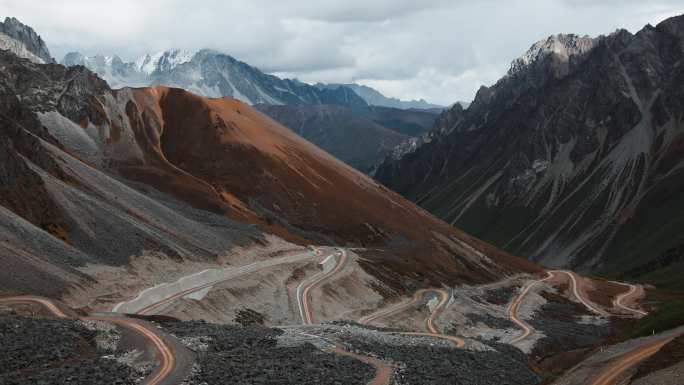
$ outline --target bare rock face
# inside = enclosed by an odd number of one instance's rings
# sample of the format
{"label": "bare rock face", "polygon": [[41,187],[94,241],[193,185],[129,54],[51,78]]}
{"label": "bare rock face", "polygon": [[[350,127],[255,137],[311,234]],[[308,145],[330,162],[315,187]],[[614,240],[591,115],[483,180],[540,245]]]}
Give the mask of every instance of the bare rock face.
{"label": "bare rock face", "polygon": [[545,60],[552,60],[559,71],[558,77],[564,76],[563,71],[568,69],[563,67],[572,60],[580,56],[585,54],[594,48],[597,40],[587,36],[582,37],[572,34],[557,34],[537,42],[521,57],[512,62],[508,75],[514,76]]}
{"label": "bare rock face", "polygon": [[522,57],[514,61],[509,72],[493,86],[481,88],[471,106],[463,113],[456,108],[444,114],[433,130],[431,140],[399,160],[387,159],[375,174],[377,179],[451,223],[510,251],[551,265],[566,266],[618,275],[628,270],[635,271],[667,249],[682,243],[681,226],[684,216],[683,184],[684,146],[684,86],[684,15],[666,20],[656,27],[647,26],[635,35],[623,30],[595,39],[573,35],[556,35],[537,43]]}
{"label": "bare rock face", "polygon": [[40,36],[30,27],[23,24],[15,18],[7,17],[4,22],[0,22],[0,48],[10,50],[19,56],[27,58],[35,62],[44,63],[54,63],[55,61],[51,56],[46,44]]}

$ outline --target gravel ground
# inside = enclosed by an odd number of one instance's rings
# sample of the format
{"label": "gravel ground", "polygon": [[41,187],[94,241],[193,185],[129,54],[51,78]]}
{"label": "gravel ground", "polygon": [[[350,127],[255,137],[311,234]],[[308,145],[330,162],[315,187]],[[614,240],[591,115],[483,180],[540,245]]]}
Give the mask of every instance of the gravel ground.
{"label": "gravel ground", "polygon": [[517,349],[502,345],[490,345],[496,350],[482,351],[476,352],[452,347],[421,345],[412,346],[408,345],[381,344],[375,341],[371,343],[366,339],[350,339],[345,342],[350,344],[354,350],[371,353],[383,359],[392,361],[398,364],[397,383],[402,384],[425,385],[461,385],[529,385],[538,383],[538,378],[527,366],[525,356]]}
{"label": "gravel ground", "polygon": [[[183,341],[196,341],[201,337],[202,343],[207,345],[205,350],[197,350],[197,367],[188,381],[189,385],[206,383],[211,384],[225,383],[225,379],[231,379],[231,383],[244,384],[318,384],[327,385],[366,384],[374,375],[374,369],[369,365],[348,357],[322,351],[311,343],[289,344],[285,346],[278,344],[278,339],[284,332],[279,329],[256,327],[243,327],[208,324],[200,321],[190,322],[167,322],[162,324],[164,329],[178,337]],[[194,344],[188,344],[191,349]]]}
{"label": "gravel ground", "polygon": [[100,384],[135,384],[148,373],[119,361],[126,353],[116,351],[116,343],[118,334],[106,325],[69,320],[27,317],[10,314],[0,314],[0,381],[1,385],[46,384],[69,384],[73,385]]}
{"label": "gravel ground", "polygon": [[343,327],[345,326],[350,327],[354,327],[366,330],[371,330],[385,332],[400,332],[404,330],[398,328],[394,328],[384,327],[372,325],[363,325],[355,321],[349,320],[336,320],[329,322],[330,325],[334,325]]}
{"label": "gravel ground", "polygon": [[67,363],[57,368],[45,368],[36,373],[25,372],[20,374],[16,373],[0,375],[0,384],[5,385],[24,385],[28,384],[37,385],[86,385],[101,384],[134,385],[138,383],[134,378],[136,374],[131,368],[114,360],[98,358],[93,360],[88,359],[79,361],[75,364]]}
{"label": "gravel ground", "polygon": [[[546,356],[548,352],[558,352],[567,351],[583,347],[595,345],[614,333],[612,326],[606,321],[598,322],[598,318],[589,316],[577,317],[579,305],[570,301],[557,302],[561,297],[554,297],[544,304],[533,320],[527,320],[531,326],[540,331],[546,336],[538,342],[533,352],[533,356]],[[583,322],[583,319],[592,318],[595,322]]]}
{"label": "gravel ground", "polygon": [[[504,318],[500,318],[485,314],[470,313],[466,315],[468,321],[467,326],[474,326],[478,324],[478,323],[482,323],[488,327],[495,329],[509,329],[517,327],[513,322],[509,320]],[[452,325],[455,327],[459,325]]]}
{"label": "gravel ground", "polygon": [[684,384],[684,362],[680,362],[680,363],[664,369],[654,372],[648,374],[635,380],[630,384],[635,385],[679,385]]}
{"label": "gravel ground", "polygon": [[77,326],[74,322],[55,319],[34,318],[12,315],[1,315],[0,320],[0,339],[3,353],[0,357],[0,370],[4,373],[10,373],[28,368],[45,367],[55,362],[78,359],[85,353],[89,353],[89,349],[94,342],[96,333]]}
{"label": "gravel ground", "polygon": [[502,287],[495,289],[485,291],[484,299],[488,302],[494,304],[501,305],[506,304],[510,301],[513,296],[517,294],[519,286],[516,285],[512,286],[508,286]]}
{"label": "gravel ground", "polygon": [[234,322],[243,326],[264,326],[264,315],[258,312],[248,308],[237,310]]}
{"label": "gravel ground", "polygon": [[439,384],[476,385],[525,385],[538,383],[538,377],[527,367],[527,359],[521,351],[508,345],[488,342],[470,340],[466,341],[466,349],[455,348],[451,342],[431,337],[401,335],[401,334],[366,328],[354,323],[337,322],[333,324],[319,325],[310,327],[288,328],[288,333],[293,329],[313,335],[318,335],[346,346],[347,350],[363,355],[373,356],[391,364],[396,367],[395,376],[396,385],[435,385]]}

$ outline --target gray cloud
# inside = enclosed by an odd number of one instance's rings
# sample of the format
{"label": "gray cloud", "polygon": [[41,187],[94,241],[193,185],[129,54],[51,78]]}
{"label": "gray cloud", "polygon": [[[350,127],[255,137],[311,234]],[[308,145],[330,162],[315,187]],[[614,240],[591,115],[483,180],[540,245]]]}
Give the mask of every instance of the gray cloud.
{"label": "gray cloud", "polygon": [[0,0],[0,16],[15,16],[38,30],[58,58],[71,49],[88,54],[118,54],[128,61],[146,52],[174,48],[194,49],[211,48],[223,51],[267,71],[308,81],[342,82],[357,81],[373,86],[392,96],[406,98],[421,98],[444,104],[471,99],[480,84],[491,84],[504,74],[511,60],[520,55],[536,41],[554,33],[607,34],[620,27],[635,32],[647,23],[655,24],[667,17],[684,12],[682,0],[603,0],[497,0],[475,1],[445,0],[292,0],[288,1],[258,0],[229,1],[207,0],[190,2],[179,0],[120,0],[115,2],[90,0]]}

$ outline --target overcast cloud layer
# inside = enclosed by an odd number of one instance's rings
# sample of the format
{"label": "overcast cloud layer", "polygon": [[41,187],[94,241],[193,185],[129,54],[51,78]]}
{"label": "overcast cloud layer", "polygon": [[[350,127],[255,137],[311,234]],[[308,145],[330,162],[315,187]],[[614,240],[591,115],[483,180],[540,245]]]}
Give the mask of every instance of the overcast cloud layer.
{"label": "overcast cloud layer", "polygon": [[59,60],[66,52],[74,50],[87,54],[117,54],[128,61],[142,54],[172,48],[194,49],[205,48],[218,49],[265,71],[310,82],[356,82],[373,86],[388,95],[405,99],[425,98],[429,101],[446,105],[459,100],[470,101],[481,84],[490,85],[505,73],[511,61],[522,54],[534,42],[555,33],[574,33],[595,36],[623,28],[635,33],[647,23],[655,24],[668,17],[684,12],[684,2],[680,0],[639,1],[635,0],[483,0],[473,1],[451,0],[242,0],[221,1],[139,0],[98,1],[92,0],[0,0],[0,17],[13,16],[33,27],[46,41],[54,56]]}

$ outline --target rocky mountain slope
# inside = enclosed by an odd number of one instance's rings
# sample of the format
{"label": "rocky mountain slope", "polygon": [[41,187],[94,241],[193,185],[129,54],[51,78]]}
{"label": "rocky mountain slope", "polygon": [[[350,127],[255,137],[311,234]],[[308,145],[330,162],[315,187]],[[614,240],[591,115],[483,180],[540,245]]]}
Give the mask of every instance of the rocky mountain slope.
{"label": "rocky mountain slope", "polygon": [[375,174],[379,180],[447,221],[512,252],[554,266],[572,266],[590,271],[622,276],[650,264],[664,273],[669,268],[650,263],[665,251],[682,243],[684,214],[682,166],[684,67],[684,16],[665,20],[656,27],[648,25],[634,35],[624,30],[593,39],[574,35],[556,35],[537,43],[521,58],[513,62],[509,73],[491,87],[482,87],[466,112],[457,107],[442,115],[430,140],[398,160],[389,158]]}
{"label": "rocky mountain slope", "polygon": [[[350,87],[342,86],[321,87],[264,74],[259,70],[224,54],[209,50],[202,50],[196,53],[177,50],[170,50],[153,55],[144,55],[134,62],[125,63],[117,56],[98,56],[87,57],[75,52],[66,55],[61,63],[68,66],[82,65],[101,76],[113,88],[163,85],[182,88],[206,97],[232,97],[252,105],[257,105],[274,119],[356,168],[365,172],[372,170],[393,148],[411,136],[419,135],[432,124],[436,112],[425,110],[403,110],[394,108],[372,107]],[[358,146],[358,138],[363,138],[363,145]]]}
{"label": "rocky mountain slope", "polygon": [[[359,170],[369,172],[398,145],[403,143],[410,137],[419,135],[426,131],[433,123],[437,110],[408,109],[376,107],[363,99],[356,85],[311,86],[294,80],[282,79],[264,73],[227,55],[212,50],[202,50],[196,53],[178,50],[171,50],[152,55],[145,55],[133,62],[125,63],[117,56],[84,56],[76,52],[68,53],[61,63],[67,66],[82,65],[101,76],[112,88],[139,87],[158,84],[182,88],[203,96],[212,97],[229,96],[256,106],[272,118]],[[383,96],[378,92],[366,87],[376,95]],[[358,138],[362,138],[363,145],[358,145]]]}
{"label": "rocky mountain slope", "polygon": [[[415,281],[417,273],[426,282],[485,281],[506,272],[534,268],[448,226],[246,105],[230,98],[207,99],[180,89],[164,87],[113,90],[87,68],[35,64],[7,52],[0,53],[3,147],[0,169],[3,182],[0,258],[14,269],[1,271],[0,289],[58,296],[97,285],[103,275],[93,273],[109,266],[125,266],[158,254],[168,267],[184,260],[190,266],[228,260],[240,249],[283,250],[313,243],[365,247],[363,268],[396,291]],[[141,277],[133,281],[145,284]]]}
{"label": "rocky mountain slope", "polygon": [[365,173],[369,173],[398,146],[415,136],[422,134],[431,127],[437,115],[427,110],[403,110],[384,107],[352,108],[336,105],[294,106],[256,105],[257,109],[344,162]]}
{"label": "rocky mountain slope", "polygon": [[51,56],[45,43],[39,35],[30,27],[25,25],[15,18],[6,17],[4,22],[0,22],[0,49],[4,50],[8,50],[19,56],[30,60],[37,63],[54,63],[55,61]]}

